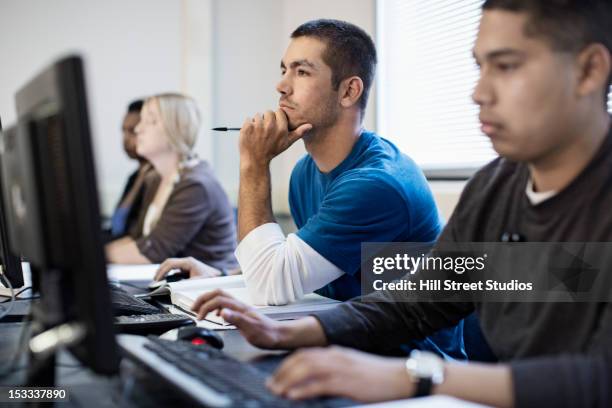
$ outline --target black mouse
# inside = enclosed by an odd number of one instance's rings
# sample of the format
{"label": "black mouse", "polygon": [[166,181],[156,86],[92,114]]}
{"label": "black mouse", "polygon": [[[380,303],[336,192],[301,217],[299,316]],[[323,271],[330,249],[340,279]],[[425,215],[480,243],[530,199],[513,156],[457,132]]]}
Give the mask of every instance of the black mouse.
{"label": "black mouse", "polygon": [[219,335],[215,331],[200,327],[194,326],[188,327],[182,327],[178,329],[177,340],[189,341],[193,344],[197,345],[206,344],[218,349],[222,349],[224,345],[223,341]]}
{"label": "black mouse", "polygon": [[188,271],[181,270],[175,271],[177,272],[170,271],[164,278],[166,282],[175,282],[180,280],[187,279],[191,276],[190,275]]}

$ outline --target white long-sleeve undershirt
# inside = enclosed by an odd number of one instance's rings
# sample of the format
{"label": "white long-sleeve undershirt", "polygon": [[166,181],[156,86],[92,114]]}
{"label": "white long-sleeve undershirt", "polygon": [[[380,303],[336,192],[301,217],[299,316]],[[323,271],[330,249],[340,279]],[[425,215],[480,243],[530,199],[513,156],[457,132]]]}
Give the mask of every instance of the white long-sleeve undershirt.
{"label": "white long-sleeve undershirt", "polygon": [[235,254],[240,265],[245,279],[247,289],[254,303],[260,305],[283,305],[297,300],[342,276],[344,272],[321,255],[295,234],[289,234],[286,238],[279,225],[275,223],[266,223],[255,228],[245,236],[236,249]]}

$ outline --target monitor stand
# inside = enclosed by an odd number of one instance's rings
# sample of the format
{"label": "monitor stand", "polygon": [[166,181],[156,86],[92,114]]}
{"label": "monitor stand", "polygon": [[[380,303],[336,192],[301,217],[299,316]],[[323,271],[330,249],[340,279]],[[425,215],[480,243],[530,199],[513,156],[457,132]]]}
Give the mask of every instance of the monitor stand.
{"label": "monitor stand", "polygon": [[34,291],[44,285],[46,295],[33,305],[32,312],[32,320],[30,326],[30,337],[28,341],[28,364],[26,385],[30,387],[51,387],[55,386],[56,353],[60,348],[69,347],[81,341],[86,332],[83,326],[78,322],[66,321],[66,311],[61,301],[62,297],[57,292],[61,292],[67,279],[67,274],[57,269],[46,269],[40,270],[33,267],[32,270]]}

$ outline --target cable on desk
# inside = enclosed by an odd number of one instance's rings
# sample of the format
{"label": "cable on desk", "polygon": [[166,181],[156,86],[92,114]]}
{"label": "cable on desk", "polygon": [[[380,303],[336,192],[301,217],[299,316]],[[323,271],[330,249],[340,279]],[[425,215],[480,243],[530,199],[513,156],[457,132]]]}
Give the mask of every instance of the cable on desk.
{"label": "cable on desk", "polygon": [[[0,313],[0,321],[5,317],[10,314],[14,306],[15,302],[16,295],[13,287],[11,282],[10,281],[6,276],[4,273],[3,267],[0,267],[0,275],[4,280],[5,281],[7,286],[10,290],[11,294],[10,302],[8,306],[4,312]],[[1,307],[4,308],[3,304]]]}
{"label": "cable on desk", "polygon": [[32,288],[32,286],[29,286],[25,287],[19,290],[15,295],[16,297],[18,296],[27,290],[33,289]]}
{"label": "cable on desk", "polygon": [[34,296],[18,298],[16,299],[17,301],[30,300],[35,300],[40,298],[40,295],[32,295]]}
{"label": "cable on desk", "polygon": [[[34,295],[30,297],[24,298],[17,298],[18,296],[27,290],[33,289],[31,288],[33,287],[30,286],[22,288],[14,294],[17,301],[18,300],[31,300],[36,299],[40,297],[39,295]],[[5,300],[0,301],[0,304],[10,302],[11,300],[10,298]]]}

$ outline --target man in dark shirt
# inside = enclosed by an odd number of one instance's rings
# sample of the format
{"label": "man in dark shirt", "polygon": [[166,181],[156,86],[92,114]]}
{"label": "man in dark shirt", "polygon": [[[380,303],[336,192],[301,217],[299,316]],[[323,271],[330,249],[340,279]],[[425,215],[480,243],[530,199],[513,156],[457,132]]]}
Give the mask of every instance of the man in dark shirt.
{"label": "man in dark shirt", "polygon": [[[540,0],[486,0],[473,54],[481,72],[472,97],[480,108],[481,127],[501,157],[480,170],[468,184],[439,242],[490,242],[511,237],[532,242],[612,242],[612,132],[606,105],[610,82],[612,38],[612,6],[609,1]],[[612,407],[612,304],[604,302],[544,303],[522,302],[399,302],[408,292],[372,294],[394,300],[389,302],[350,301],[334,309],[292,322],[274,322],[219,291],[193,305],[201,317],[210,311],[220,309],[225,320],[236,325],[250,342],[264,348],[293,348],[336,344],[373,352],[385,352],[407,337],[421,338],[431,332],[454,323],[476,310],[483,332],[501,363],[497,364],[455,364],[430,360],[427,368],[419,356],[404,359],[380,357],[341,347],[319,348],[296,352],[285,360],[269,382],[272,391],[295,399],[324,395],[341,395],[364,401],[376,401],[403,398],[429,393],[449,395],[494,406]],[[532,270],[533,275],[544,274],[543,270]],[[606,274],[612,265],[602,269]]]}
{"label": "man in dark shirt", "polygon": [[150,164],[136,153],[136,137],[135,128],[140,120],[140,114],[144,101],[142,100],[135,100],[129,104],[127,111],[122,122],[123,144],[124,149],[129,158],[138,161],[139,165],[137,169],[129,176],[120,199],[114,212],[111,218],[110,239],[114,239],[119,238],[127,234],[131,227],[138,219],[142,202],[144,182],[147,175],[152,168]]}

